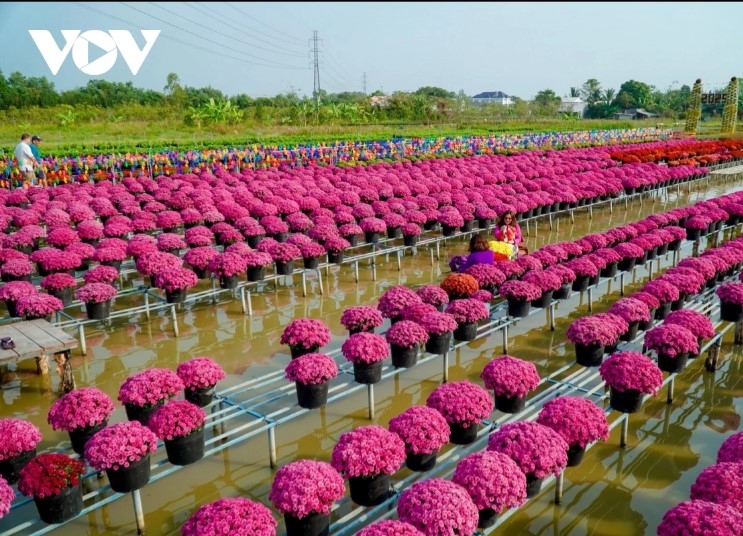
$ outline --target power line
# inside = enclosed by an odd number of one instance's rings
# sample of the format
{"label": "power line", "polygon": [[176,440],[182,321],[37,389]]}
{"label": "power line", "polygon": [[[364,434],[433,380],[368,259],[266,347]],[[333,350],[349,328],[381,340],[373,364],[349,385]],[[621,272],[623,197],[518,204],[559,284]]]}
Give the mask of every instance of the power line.
{"label": "power line", "polygon": [[[303,57],[301,55],[294,53],[277,52],[268,48],[234,37],[225,34],[221,34],[226,38],[231,39],[242,44],[246,45],[275,54],[288,56]],[[211,30],[211,28],[171,10],[153,2],[148,2],[151,6],[157,7],[165,12],[178,17],[196,26],[207,30]]]}
{"label": "power line", "polygon": [[[173,27],[182,32],[187,33],[196,37],[217,45],[233,52],[237,52],[246,56],[261,60],[265,59],[254,55],[232,49],[228,46],[195,33],[178,26],[166,20],[160,18],[129,5],[122,1],[121,4],[142,14],[152,18],[158,21]],[[283,68],[296,69],[303,69],[293,65],[282,64],[277,62],[271,62],[274,64],[272,65],[261,64],[264,66],[278,66]]]}
{"label": "power line", "polygon": [[[218,55],[223,58],[230,59],[251,65],[273,68],[297,70],[305,70],[305,67],[278,67],[274,65],[260,63],[233,56],[225,55],[224,53],[200,46],[194,44],[190,42],[176,38],[166,34],[161,34],[161,38],[185,45],[198,50]],[[112,19],[117,20],[134,27],[140,26],[140,23],[134,23],[128,20],[95,8],[91,6],[77,2],[71,2],[78,6],[103,15]]]}
{"label": "power line", "polygon": [[[275,52],[270,49],[255,45],[230,37],[231,38],[263,50],[266,50],[273,53],[278,54],[297,57],[305,57],[301,54],[298,54],[296,50],[289,49],[281,46],[270,43],[265,43],[268,45],[278,50],[282,50],[289,53]],[[222,24],[251,37],[250,32],[243,27],[230,23],[229,19],[220,21]],[[210,13],[196,5],[191,4],[187,4],[191,8],[208,17],[213,17],[215,13]],[[191,21],[194,25],[199,23]],[[260,36],[255,38],[260,40]]]}
{"label": "power line", "polygon": [[231,7],[243,15],[256,22],[292,40],[297,42],[297,44],[303,44],[303,41],[295,37],[285,33],[270,26],[260,21],[253,16],[249,15],[243,11],[238,7],[232,4]]}
{"label": "power line", "polygon": [[345,67],[341,65],[329,51],[325,50],[324,53],[333,64],[337,66],[337,67],[341,73],[346,73],[341,75],[342,78],[347,79],[351,83],[356,84],[358,79],[354,76],[348,75],[345,70]]}

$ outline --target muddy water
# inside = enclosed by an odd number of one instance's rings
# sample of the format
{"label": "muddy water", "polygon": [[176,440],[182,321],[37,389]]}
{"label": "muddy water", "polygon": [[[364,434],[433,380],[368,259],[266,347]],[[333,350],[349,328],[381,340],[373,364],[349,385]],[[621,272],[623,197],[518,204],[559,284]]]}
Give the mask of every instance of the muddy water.
{"label": "muddy water", "polygon": [[[703,372],[701,359],[692,362],[677,381],[675,404],[667,406],[663,392],[630,418],[629,447],[619,448],[619,427],[615,428],[608,442],[591,448],[580,467],[566,470],[563,505],[552,504],[553,485],[504,522],[496,533],[574,535],[653,534],[664,512],[686,498],[697,473],[715,461],[716,452],[723,440],[740,426],[742,385],[739,350],[727,338],[723,347],[724,365],[715,375]],[[331,329],[335,338],[327,349],[339,348],[347,334],[338,321],[344,308],[358,304],[375,304],[385,289],[398,284],[415,285],[440,282],[448,271],[448,257],[465,251],[465,242],[452,239],[442,250],[441,259],[432,266],[427,250],[404,258],[400,272],[394,260],[378,262],[376,283],[368,266],[362,266],[358,285],[349,266],[332,269],[325,279],[325,296],[320,296],[317,281],[308,281],[308,297],[303,297],[298,275],[293,278],[294,286],[268,286],[253,297],[253,316],[242,315],[239,300],[221,298],[215,307],[204,301],[179,313],[180,337],[174,338],[170,316],[138,317],[99,330],[87,329],[88,356],[74,355],[73,366],[78,386],[98,386],[115,400],[120,384],[131,374],[150,367],[176,368],[177,364],[200,354],[220,361],[229,377],[220,384],[221,389],[284,368],[291,358],[278,341],[285,324],[297,317],[321,318]],[[174,535],[197,506],[221,497],[244,495],[267,503],[273,472],[268,465],[268,443],[264,433],[146,486],[141,492],[148,535]],[[368,424],[366,390],[361,391],[277,428],[277,460],[280,466],[301,457],[327,460],[339,436],[353,427]],[[655,199],[616,204],[612,213],[606,208],[595,210],[591,220],[586,212],[577,213],[575,223],[563,217],[549,230],[545,222],[530,226],[527,241],[532,252],[546,243],[569,240],[643,218],[647,215],[740,189],[739,184],[714,184]],[[573,361],[572,345],[566,343],[565,330],[572,320],[588,312],[586,296],[577,294],[557,307],[556,331],[551,331],[541,313],[520,321],[509,334],[509,353],[536,363],[541,376]],[[40,427],[44,437],[40,449],[66,446],[67,434],[52,431],[46,420],[48,409],[57,397],[58,376],[36,377],[33,359],[14,365],[2,375],[1,415],[28,418]],[[432,360],[376,385],[376,423],[383,425],[410,405],[421,404],[442,379],[441,360]],[[125,497],[52,531],[60,535],[136,534],[131,500]],[[451,355],[450,379],[479,381],[479,374],[489,359],[502,353],[502,338],[500,334],[473,342]],[[620,295],[617,280],[594,295],[594,311],[602,311]],[[32,504],[11,518],[0,519],[0,534],[24,517],[36,515]],[[635,282],[627,280],[627,291],[634,290],[648,273],[638,268]],[[124,409],[118,409],[111,422],[125,421]],[[409,474],[403,468],[395,478]]]}

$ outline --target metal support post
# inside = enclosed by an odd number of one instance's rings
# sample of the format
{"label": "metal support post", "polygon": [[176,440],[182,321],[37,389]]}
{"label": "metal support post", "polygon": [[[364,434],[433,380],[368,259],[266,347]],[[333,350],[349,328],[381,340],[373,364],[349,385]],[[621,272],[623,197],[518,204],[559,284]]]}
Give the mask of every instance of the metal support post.
{"label": "metal support post", "polygon": [[138,535],[145,535],[145,527],[144,516],[141,499],[140,490],[138,489],[133,491],[132,492],[132,497],[136,520],[137,530]]}
{"label": "metal support post", "polygon": [[737,322],[735,325],[735,333],[734,344],[738,345],[743,344],[743,322]]}
{"label": "metal support post", "polygon": [[629,418],[628,414],[623,414],[623,418],[621,428],[620,447],[626,447],[627,443],[628,427]]}
{"label": "metal support post", "polygon": [[369,419],[372,420],[375,418],[375,414],[374,385],[372,384],[367,384],[368,394],[368,411]]}
{"label": "metal support post", "polygon": [[175,304],[170,307],[171,312],[171,316],[173,323],[173,329],[175,337],[179,337],[179,331],[177,313],[176,309],[176,305]]}
{"label": "metal support post", "polygon": [[507,324],[503,326],[503,353],[506,354],[508,353],[508,326]]}
{"label": "metal support post", "polygon": [[589,287],[587,290],[587,294],[588,310],[591,313],[593,309],[592,304],[592,299],[593,289]]}
{"label": "metal support post", "polygon": [[555,496],[554,503],[558,505],[562,503],[563,491],[564,476],[564,472],[561,472],[556,479]]}
{"label": "metal support post", "polygon": [[82,355],[85,356],[87,355],[87,348],[84,327],[82,323],[81,323],[79,324],[78,325],[78,331],[80,342],[80,347]]}
{"label": "metal support post", "polygon": [[302,297],[306,297],[307,294],[306,289],[306,271],[302,270],[301,274],[302,284]]}
{"label": "metal support post", "polygon": [[149,298],[149,294],[146,290],[143,294],[144,294],[144,302],[146,318],[149,320],[150,319]]}
{"label": "metal support post", "polygon": [[549,308],[548,315],[549,313],[549,319],[550,327],[551,331],[555,331],[555,305],[554,303],[550,303]]}
{"label": "metal support post", "polygon": [[675,381],[675,374],[671,376],[668,384],[667,403],[672,405],[673,401],[674,393]]}
{"label": "metal support post", "polygon": [[269,456],[270,468],[276,468],[277,464],[276,440],[275,435],[275,425],[271,425],[268,429]]}
{"label": "metal support post", "polygon": [[444,352],[446,353],[442,354],[443,360],[443,375],[442,373],[443,381],[444,383],[448,382],[448,373],[449,365],[448,352]]}
{"label": "metal support post", "polygon": [[241,310],[244,315],[247,311],[245,293],[245,287],[240,287],[240,292]]}

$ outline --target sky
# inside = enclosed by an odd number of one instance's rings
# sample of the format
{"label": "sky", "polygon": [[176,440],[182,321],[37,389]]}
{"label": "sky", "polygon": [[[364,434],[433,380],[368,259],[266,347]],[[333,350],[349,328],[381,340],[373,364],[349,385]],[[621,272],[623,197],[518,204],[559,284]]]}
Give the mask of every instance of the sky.
{"label": "sky", "polygon": [[[134,86],[163,91],[168,73],[177,73],[183,86],[217,88],[230,97],[242,93],[257,97],[293,92],[306,97],[313,94],[313,31],[318,37],[320,87],[330,93],[365,90],[371,92],[413,91],[422,86],[436,86],[471,96],[484,91],[500,91],[529,100],[542,89],[552,89],[558,96],[568,96],[571,86],[580,86],[589,78],[597,78],[603,87],[618,89],[624,81],[634,79],[667,91],[702,78],[705,91],[724,87],[732,76],[743,74],[739,29],[743,14],[743,3],[591,3],[380,3],[269,3],[265,2],[177,3],[143,2],[85,3],[84,2],[0,3],[0,68],[6,77],[17,70],[26,76],[46,76],[59,91],[84,86],[89,80],[132,81]],[[125,33],[112,40],[111,30],[127,30],[140,50],[147,45],[141,30],[160,30],[146,55],[126,46]],[[53,75],[41,51],[50,49],[62,64]],[[39,49],[29,30],[55,38]],[[142,64],[134,75],[128,61],[138,56]],[[79,30],[67,42],[61,30]],[[70,47],[67,57],[63,56],[66,41]],[[95,63],[107,51],[106,59]]]}

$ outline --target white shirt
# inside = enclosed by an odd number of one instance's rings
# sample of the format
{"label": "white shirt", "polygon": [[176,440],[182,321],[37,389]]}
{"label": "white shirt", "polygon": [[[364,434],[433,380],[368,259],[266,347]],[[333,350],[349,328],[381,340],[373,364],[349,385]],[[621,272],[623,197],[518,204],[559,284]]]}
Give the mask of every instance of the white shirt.
{"label": "white shirt", "polygon": [[33,155],[29,145],[23,141],[20,141],[15,148],[15,157],[18,163],[19,169],[22,171],[33,171]]}

